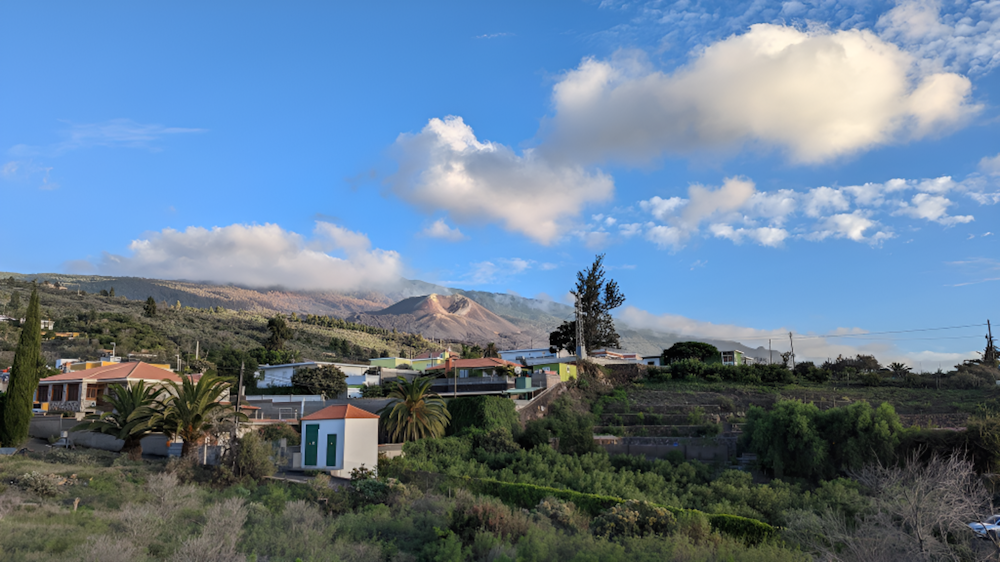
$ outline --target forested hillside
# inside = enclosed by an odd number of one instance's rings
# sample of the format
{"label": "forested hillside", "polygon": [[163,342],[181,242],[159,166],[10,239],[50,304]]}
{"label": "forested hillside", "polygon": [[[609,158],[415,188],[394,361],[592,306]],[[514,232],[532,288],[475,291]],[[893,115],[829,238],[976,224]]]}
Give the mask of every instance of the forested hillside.
{"label": "forested hillside", "polygon": [[[137,300],[120,295],[116,286],[100,290],[114,289],[114,296],[64,290],[44,283],[39,279],[42,318],[55,321],[55,332],[78,332],[78,337],[58,337],[53,333],[48,334],[43,344],[43,353],[50,364],[57,358],[97,359],[103,350],[114,347],[117,355],[142,354],[143,360],[175,364],[178,354],[186,363],[194,359],[196,351],[201,359],[228,350],[244,352],[262,347],[268,337],[267,321],[281,312],[272,309],[236,310],[217,305],[200,307],[155,299],[156,313],[149,316],[146,307],[148,296]],[[394,355],[416,353],[438,345],[419,336],[368,327],[325,316],[292,314],[285,317],[292,333],[282,347],[291,358],[324,360],[366,360],[382,354]],[[0,310],[19,318],[31,290],[31,283],[7,278],[0,281]],[[20,330],[16,323],[2,322],[0,326],[0,368],[9,367]],[[20,310],[11,309],[11,300],[15,293],[14,301],[21,301]]]}

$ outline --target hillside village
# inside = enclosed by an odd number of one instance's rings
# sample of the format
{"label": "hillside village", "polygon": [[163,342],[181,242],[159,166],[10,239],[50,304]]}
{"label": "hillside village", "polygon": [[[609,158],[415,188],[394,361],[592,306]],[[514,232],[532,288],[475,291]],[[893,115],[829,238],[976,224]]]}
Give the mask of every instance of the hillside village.
{"label": "hillside village", "polygon": [[[123,504],[79,490],[80,470],[116,479],[121,469],[145,473],[135,493],[155,493],[154,486],[248,489],[251,503],[277,493],[289,499],[268,518],[315,513],[317,529],[331,529],[348,514],[372,513],[371,508],[401,506],[405,517],[424,517],[412,497],[464,490],[471,496],[452,505],[462,516],[438,521],[448,529],[441,542],[390,543],[432,560],[448,547],[464,558],[486,556],[474,537],[487,532],[512,552],[522,552],[531,525],[553,525],[565,531],[545,531],[552,541],[591,540],[591,547],[640,548],[635,537],[656,536],[675,546],[679,540],[713,557],[723,548],[766,559],[804,559],[799,547],[822,553],[824,546],[804,537],[816,529],[789,516],[795,510],[836,517],[864,517],[884,501],[852,480],[873,453],[882,461],[904,468],[916,458],[970,451],[966,476],[989,473],[1000,461],[1000,450],[991,445],[1000,409],[996,350],[988,345],[982,361],[965,362],[949,372],[919,373],[900,363],[882,365],[873,356],[841,357],[818,366],[784,353],[773,361],[703,342],[681,341],[653,355],[608,348],[506,348],[495,343],[432,340],[394,328],[324,316],[205,309],[123,298],[104,288],[94,296],[55,285],[6,279],[0,297],[14,313],[0,324],[2,342],[19,341],[30,320],[35,321],[46,365],[31,398],[30,441],[0,450],[0,471],[15,484],[0,491],[0,507],[24,511],[33,498],[71,498],[74,506],[113,513]],[[244,539],[225,548],[232,555],[312,551],[311,559],[340,559],[336,540],[277,547],[261,528],[246,518]],[[406,314],[427,305],[460,312],[458,321],[497,326],[492,313],[465,298],[431,297],[402,301]],[[151,542],[113,534],[123,552],[159,559],[195,548],[194,543],[179,543],[156,532]],[[970,533],[958,544],[972,552],[989,553],[992,545]],[[206,518],[241,516],[237,504],[205,510]],[[37,288],[40,306],[35,314],[18,302]],[[66,550],[103,560],[109,546]],[[641,515],[650,527],[621,528],[620,518]],[[16,548],[25,553],[47,548],[27,540]],[[838,540],[848,545],[859,539],[849,527]],[[0,391],[10,391],[10,369],[5,366]],[[521,508],[540,518],[517,523]],[[194,426],[182,420],[205,407]],[[123,424],[126,411],[132,420],[146,419],[145,425]],[[960,533],[968,516],[949,522]],[[979,501],[988,501],[988,488],[977,489]],[[80,525],[77,537],[97,536]],[[437,310],[437,323],[453,321]],[[207,526],[200,536],[216,541]]]}

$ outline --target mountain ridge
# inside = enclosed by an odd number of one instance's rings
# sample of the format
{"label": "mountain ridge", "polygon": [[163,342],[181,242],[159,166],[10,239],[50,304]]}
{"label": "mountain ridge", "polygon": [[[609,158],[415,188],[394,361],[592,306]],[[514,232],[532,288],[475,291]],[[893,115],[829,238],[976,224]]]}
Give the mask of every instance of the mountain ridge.
{"label": "mountain ridge", "polygon": [[[49,273],[27,274],[0,272],[0,277],[14,277],[22,280],[57,281],[70,290],[97,292],[114,288],[117,295],[133,300],[144,300],[151,295],[159,302],[204,308],[221,306],[225,308],[270,313],[330,315],[345,319],[354,314],[368,314],[386,309],[407,299],[435,294],[442,296],[460,295],[473,301],[487,311],[516,327],[518,334],[498,332],[495,340],[489,340],[484,332],[484,339],[469,339],[470,343],[487,343],[491,341],[505,347],[545,347],[548,343],[548,334],[562,322],[573,318],[574,308],[565,304],[502,293],[495,293],[446,287],[418,280],[402,279],[389,289],[348,292],[320,291],[292,291],[277,287],[264,288],[185,281],[142,278]],[[621,336],[621,348],[645,355],[659,354],[662,350],[679,341],[703,341],[725,350],[736,349],[755,357],[767,359],[768,353],[766,347],[751,348],[734,341],[699,338],[630,327],[617,320],[618,331]]]}

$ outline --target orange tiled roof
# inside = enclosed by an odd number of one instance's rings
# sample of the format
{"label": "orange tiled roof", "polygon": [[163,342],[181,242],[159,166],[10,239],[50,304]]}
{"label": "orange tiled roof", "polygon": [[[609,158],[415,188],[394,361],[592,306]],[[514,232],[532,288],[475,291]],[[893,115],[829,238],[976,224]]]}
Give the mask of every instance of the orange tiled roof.
{"label": "orange tiled roof", "polygon": [[86,370],[76,371],[55,375],[41,379],[39,383],[54,382],[63,382],[78,381],[93,382],[105,380],[125,380],[166,381],[181,382],[181,377],[171,371],[142,362],[127,362]]}
{"label": "orange tiled roof", "polygon": [[317,420],[346,419],[378,419],[379,416],[352,405],[333,405],[322,409],[314,413],[300,418],[304,421]]}
{"label": "orange tiled roof", "polygon": [[[454,369],[494,368],[507,365],[515,367],[521,366],[520,364],[497,358],[478,358],[476,359],[460,359],[452,361],[451,366]],[[447,364],[441,364],[425,369],[428,371],[445,368]]]}

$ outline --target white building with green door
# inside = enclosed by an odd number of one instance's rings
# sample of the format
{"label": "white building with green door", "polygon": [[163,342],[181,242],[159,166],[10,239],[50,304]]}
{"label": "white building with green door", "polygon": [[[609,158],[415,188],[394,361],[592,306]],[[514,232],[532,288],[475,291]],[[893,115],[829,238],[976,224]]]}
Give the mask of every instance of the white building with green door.
{"label": "white building with green door", "polygon": [[373,471],[377,469],[378,453],[378,428],[379,416],[351,405],[333,405],[301,418],[302,438],[301,468],[305,470],[319,470],[328,471],[334,477],[349,478],[352,470],[363,466]]}

